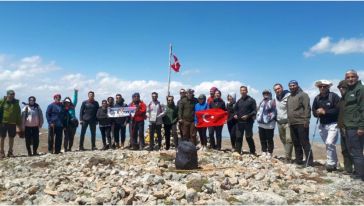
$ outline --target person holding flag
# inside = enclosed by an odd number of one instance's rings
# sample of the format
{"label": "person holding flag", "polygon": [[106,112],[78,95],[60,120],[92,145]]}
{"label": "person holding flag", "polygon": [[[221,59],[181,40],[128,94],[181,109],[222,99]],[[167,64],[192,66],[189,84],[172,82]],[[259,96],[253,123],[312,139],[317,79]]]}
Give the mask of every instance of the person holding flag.
{"label": "person holding flag", "polygon": [[[213,131],[212,134],[215,133],[216,133],[216,145],[215,143],[215,139],[213,135],[211,136],[210,137],[210,144],[211,148],[218,150],[222,150],[221,149],[222,133],[223,125],[216,126],[212,127],[211,127]],[[215,91],[215,92],[213,101],[209,103],[209,108],[216,109],[221,109],[225,111],[226,111],[226,108],[224,100],[221,97],[221,92],[218,90]]]}
{"label": "person holding flag", "polygon": [[[197,130],[200,138],[201,146],[202,144],[201,151],[205,151],[207,147],[207,137],[206,135],[207,127],[201,127],[197,128]],[[195,111],[198,112],[203,111],[208,109],[208,105],[206,101],[206,97],[204,94],[200,94],[198,98],[198,102],[195,106]],[[195,123],[196,127],[198,123],[198,119],[196,114],[195,116]]]}

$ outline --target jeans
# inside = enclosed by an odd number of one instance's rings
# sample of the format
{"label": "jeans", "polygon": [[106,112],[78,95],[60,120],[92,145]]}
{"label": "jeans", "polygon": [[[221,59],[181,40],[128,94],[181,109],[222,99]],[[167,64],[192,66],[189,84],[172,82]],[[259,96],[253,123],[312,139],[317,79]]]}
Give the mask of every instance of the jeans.
{"label": "jeans", "polygon": [[[216,126],[212,127],[209,127],[209,129],[211,128],[213,132],[212,135],[211,137],[210,135],[210,144],[211,148],[219,150],[221,150],[222,133],[223,126]],[[214,133],[216,133],[216,144],[215,142]]]}
{"label": "jeans", "polygon": [[[126,126],[118,124],[114,124],[113,134],[114,136],[114,142],[118,144],[120,143],[121,140],[122,145],[123,144],[124,144],[126,136]],[[120,135],[120,142],[119,140],[119,134]]]}
{"label": "jeans", "polygon": [[227,124],[230,137],[232,148],[235,148],[236,137],[237,121],[234,119],[229,121],[228,120]]}
{"label": "jeans", "polygon": [[[25,127],[25,137],[26,147],[29,155],[36,154],[39,144],[39,127]],[[31,144],[33,147],[33,153],[31,149],[31,148]]]}
{"label": "jeans", "polygon": [[255,154],[256,151],[254,142],[253,137],[253,121],[249,122],[238,122],[237,124],[236,141],[235,145],[235,149],[239,154],[242,152],[243,140],[244,132],[248,143],[250,151],[250,153]]}
{"label": "jeans", "polygon": [[149,133],[150,139],[150,147],[153,148],[154,148],[154,143],[155,137],[154,139],[154,134],[157,133],[158,145],[160,149],[162,145],[162,140],[161,129],[162,125],[159,125],[155,123],[151,123],[149,126],[149,130],[150,134]]}
{"label": "jeans", "polygon": [[108,146],[106,145],[111,146],[111,126],[99,126],[99,127],[102,137],[103,146],[105,147]]}
{"label": "jeans", "polygon": [[291,139],[290,129],[288,123],[285,123],[281,124],[277,122],[277,123],[279,134],[280,139],[284,147],[285,151],[285,156],[287,160],[291,160],[292,158],[293,146],[292,137]]}
{"label": "jeans", "polygon": [[347,145],[350,153],[353,159],[355,172],[364,180],[364,158],[363,153],[364,137],[362,136],[358,136],[357,133],[357,129],[347,129],[346,131],[347,137]]}
{"label": "jeans", "polygon": [[311,146],[309,140],[309,127],[305,128],[303,124],[298,124],[300,125],[290,125],[290,131],[291,133],[294,146],[295,149],[296,163],[301,164],[303,161],[303,151],[304,151],[306,158],[306,163],[308,160],[308,165],[313,166],[313,154],[311,148]]}
{"label": "jeans", "polygon": [[68,126],[64,132],[64,150],[66,151],[70,151],[72,148],[74,140],[75,132],[76,134],[77,127],[72,126]]}
{"label": "jeans", "polygon": [[337,159],[336,145],[338,138],[338,132],[337,123],[332,123],[330,124],[320,124],[319,127],[319,133],[322,139],[326,146],[326,152],[327,160],[326,164],[330,166],[337,166],[338,158]]}
{"label": "jeans", "polygon": [[274,129],[265,129],[261,127],[257,127],[259,128],[259,135],[261,144],[262,152],[268,152],[272,154],[273,153],[274,145],[273,136],[274,138]]}
{"label": "jeans", "polygon": [[[134,148],[136,148],[139,144],[139,149],[140,149],[145,146],[144,137],[144,120],[142,121],[134,121],[133,119],[132,124],[132,143]],[[139,142],[138,140],[139,138]]]}
{"label": "jeans", "polygon": [[177,128],[177,124],[173,124],[169,125],[170,124],[164,124],[165,135],[166,147],[167,151],[170,147],[170,143],[171,131],[172,129],[172,134],[175,147],[177,148],[178,146],[178,139]]}
{"label": "jeans", "polygon": [[96,147],[96,122],[91,122],[83,121],[81,129],[80,142],[79,147],[81,148],[79,149],[84,148],[84,144],[85,134],[88,126],[90,126],[91,138],[92,149]]}
{"label": "jeans", "polygon": [[58,127],[54,126],[56,127],[49,127],[48,130],[48,151],[49,153],[53,153],[53,147],[54,149],[54,153],[56,154],[60,153],[62,145],[62,141],[63,127]]}

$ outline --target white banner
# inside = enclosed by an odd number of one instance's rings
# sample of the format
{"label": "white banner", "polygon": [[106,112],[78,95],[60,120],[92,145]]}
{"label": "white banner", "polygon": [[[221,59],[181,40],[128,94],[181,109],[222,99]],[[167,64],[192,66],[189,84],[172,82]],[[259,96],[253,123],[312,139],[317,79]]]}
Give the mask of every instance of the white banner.
{"label": "white banner", "polygon": [[108,117],[113,118],[123,117],[134,116],[136,109],[136,107],[111,107],[113,108],[108,107]]}

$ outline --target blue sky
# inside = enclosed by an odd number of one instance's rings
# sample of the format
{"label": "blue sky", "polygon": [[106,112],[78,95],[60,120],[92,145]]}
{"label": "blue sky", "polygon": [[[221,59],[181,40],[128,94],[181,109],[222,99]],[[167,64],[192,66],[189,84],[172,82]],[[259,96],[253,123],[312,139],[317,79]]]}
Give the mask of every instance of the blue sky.
{"label": "blue sky", "polygon": [[172,74],[172,94],[177,94],[181,87],[195,88],[197,95],[203,93],[207,94],[211,86],[218,86],[225,98],[228,92],[237,92],[242,84],[249,86],[251,95],[259,102],[261,98],[260,91],[266,88],[272,88],[273,83],[280,82],[286,85],[290,79],[296,79],[312,99],[319,91],[313,87],[314,80],[328,79],[338,83],[347,69],[358,69],[360,77],[364,77],[364,2],[359,2],[0,2],[0,93],[5,94],[6,89],[15,89],[19,100],[24,101],[29,95],[36,95],[43,109],[52,99],[54,92],[59,92],[64,96],[71,96],[73,88],[80,88],[80,100],[85,99],[89,90],[95,90],[97,101],[121,92],[128,102],[132,93],[138,91],[146,102],[150,101],[150,92],[155,91],[166,94],[168,71],[168,45],[173,42],[175,54],[180,58],[181,72]]}

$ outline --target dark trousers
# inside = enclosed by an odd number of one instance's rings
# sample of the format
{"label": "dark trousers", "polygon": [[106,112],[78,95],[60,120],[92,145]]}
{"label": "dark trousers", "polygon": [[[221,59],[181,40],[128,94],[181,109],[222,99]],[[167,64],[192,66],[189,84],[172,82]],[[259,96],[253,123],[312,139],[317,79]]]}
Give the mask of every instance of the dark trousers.
{"label": "dark trousers", "polygon": [[[215,126],[213,127],[209,127],[209,131],[210,129],[214,132],[212,132],[212,136],[210,136],[210,147],[214,149],[221,150],[222,133],[223,126]],[[215,142],[214,133],[216,134],[216,140]],[[210,131],[209,132],[210,134]]]}
{"label": "dark trousers", "polygon": [[177,125],[178,125],[178,129],[180,134],[180,137],[183,138],[183,122],[178,122]]}
{"label": "dark trousers", "polygon": [[[126,136],[126,126],[118,124],[114,124],[113,134],[114,136],[114,143],[115,143],[119,144],[121,140],[122,145],[123,144],[124,144]],[[120,136],[120,140],[119,142],[119,138]]]}
{"label": "dark trousers", "polygon": [[53,153],[53,147],[54,149],[54,153],[56,154],[60,153],[62,145],[62,139],[63,131],[63,127],[49,127],[48,130],[48,151],[49,153]]}
{"label": "dark trousers", "polygon": [[[303,151],[304,151],[306,158],[306,163],[308,161],[308,165],[313,165],[313,154],[311,150],[311,146],[309,140],[309,127],[305,128],[303,124],[299,124],[297,125],[290,125],[290,130],[294,147],[295,151],[296,161],[296,163],[301,163],[303,160]],[[309,160],[308,157],[308,156],[310,152],[310,155]]]}
{"label": "dark trousers", "polygon": [[91,138],[92,149],[96,147],[96,122],[93,122],[83,121],[81,129],[80,142],[79,146],[80,148],[80,149],[84,147],[84,142],[86,130],[87,130],[88,126],[90,126]]}
{"label": "dark trousers", "polygon": [[162,125],[159,125],[155,123],[151,123],[149,126],[150,145],[152,149],[154,146],[154,140],[155,142],[154,134],[157,133],[157,139],[159,148],[161,148],[162,144],[162,140],[161,129]]}
{"label": "dark trousers", "polygon": [[210,148],[214,149],[215,147],[214,132],[214,127],[209,127],[207,128],[208,134],[209,148]]}
{"label": "dark trousers", "polygon": [[193,143],[195,145],[197,145],[196,132],[197,134],[196,128],[194,124],[194,122],[183,121],[183,140],[189,141]]}
{"label": "dark trousers", "polygon": [[203,146],[207,146],[207,135],[206,137],[207,128],[205,127],[201,127],[203,128],[197,128],[198,133],[200,138],[201,145]]}
{"label": "dark trousers", "polygon": [[230,136],[230,137],[232,148],[235,148],[236,136],[236,132],[237,124],[236,120],[232,119],[234,120],[231,120],[227,122],[228,129]]}
{"label": "dark trousers", "polygon": [[[144,138],[144,119],[143,121],[136,122],[138,121],[132,121],[132,139],[133,139],[132,143],[134,148],[135,148],[139,145],[140,150],[145,145]],[[138,140],[139,138],[139,142]]]}
{"label": "dark trousers", "polygon": [[246,137],[246,138],[250,151],[250,153],[255,154],[256,151],[254,142],[253,137],[253,123],[255,122],[239,122],[237,123],[236,136],[235,149],[239,154],[242,152],[243,140],[244,132]]}
{"label": "dark trousers", "polygon": [[73,145],[75,133],[76,133],[77,127],[72,126],[68,126],[64,131],[64,150],[67,151],[71,151]]}
{"label": "dark trousers", "polygon": [[102,137],[103,146],[106,147],[108,144],[110,147],[111,143],[111,126],[101,126],[99,127]]}
{"label": "dark trousers", "polygon": [[259,135],[261,144],[262,152],[266,152],[273,153],[274,145],[273,136],[274,138],[274,129],[266,129],[259,127],[258,126],[259,130]]}
{"label": "dark trousers", "polygon": [[353,167],[354,165],[353,160],[348,148],[347,141],[346,133],[344,128],[340,128],[340,139],[341,147],[344,163],[344,168],[346,172],[352,173],[353,171]]}
{"label": "dark trousers", "polygon": [[[39,127],[25,127],[25,137],[26,147],[29,155],[36,154],[39,144]],[[33,153],[31,149],[31,148],[31,144],[33,147]]]}
{"label": "dark trousers", "polygon": [[347,129],[346,131],[347,143],[346,141],[348,148],[350,154],[351,154],[354,164],[354,168],[357,175],[359,175],[364,181],[364,160],[363,151],[364,141],[364,137],[360,136],[357,135],[357,130],[355,129]]}
{"label": "dark trousers", "polygon": [[165,135],[166,147],[167,151],[170,147],[170,142],[171,132],[172,130],[172,133],[174,144],[177,149],[178,145],[178,139],[177,128],[177,124],[164,124]]}

